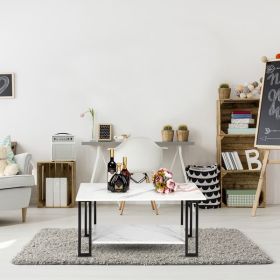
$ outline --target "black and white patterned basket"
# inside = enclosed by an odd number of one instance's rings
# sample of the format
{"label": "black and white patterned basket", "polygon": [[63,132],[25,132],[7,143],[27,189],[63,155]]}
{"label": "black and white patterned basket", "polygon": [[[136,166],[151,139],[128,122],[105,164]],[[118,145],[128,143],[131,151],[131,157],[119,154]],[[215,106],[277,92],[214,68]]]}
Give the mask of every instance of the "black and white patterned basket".
{"label": "black and white patterned basket", "polygon": [[198,186],[208,200],[199,203],[199,207],[204,209],[219,208],[221,203],[221,197],[219,181],[219,175],[220,171],[217,165],[213,163],[213,165],[202,166],[194,165],[190,165],[186,167],[186,173],[189,181],[194,183]]}

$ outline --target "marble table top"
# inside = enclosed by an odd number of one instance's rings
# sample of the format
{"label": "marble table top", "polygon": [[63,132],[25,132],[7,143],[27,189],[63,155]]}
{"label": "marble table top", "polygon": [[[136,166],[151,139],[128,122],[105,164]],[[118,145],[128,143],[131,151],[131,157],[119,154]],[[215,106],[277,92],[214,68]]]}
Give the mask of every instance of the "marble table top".
{"label": "marble table top", "polygon": [[202,193],[196,186],[194,183],[188,183],[188,187],[193,189],[190,191],[184,191],[180,190],[172,193],[166,194],[161,194],[156,192],[154,187],[152,183],[131,184],[129,190],[125,193],[113,193],[107,190],[107,183],[81,183],[78,193],[76,197],[76,201],[101,201],[105,202],[110,201],[182,201],[180,200],[189,201],[197,201],[206,200],[205,196]]}

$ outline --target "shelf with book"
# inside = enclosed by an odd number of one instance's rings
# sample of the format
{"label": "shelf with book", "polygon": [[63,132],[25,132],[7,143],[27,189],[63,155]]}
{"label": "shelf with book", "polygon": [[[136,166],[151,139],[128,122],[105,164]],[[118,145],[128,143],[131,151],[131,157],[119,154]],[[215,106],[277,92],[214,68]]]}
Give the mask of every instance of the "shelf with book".
{"label": "shelf with book", "polygon": [[[229,100],[225,103],[224,100],[218,100],[217,105],[217,111],[219,118],[218,124],[218,128],[219,134],[230,135],[254,135],[254,133],[247,133],[241,132],[237,134],[232,134],[228,133],[229,126],[230,124],[237,127],[240,125],[246,126],[249,128],[255,128],[257,120],[258,109],[259,105],[259,100],[251,99],[246,99],[241,102],[234,100]],[[233,114],[234,112],[238,113],[239,112],[248,112],[251,116],[251,117],[239,119],[238,114]],[[235,116],[237,115],[237,118],[233,117],[233,115]]]}
{"label": "shelf with book", "polygon": [[[249,189],[256,189],[259,181],[260,174],[260,170],[249,170],[245,153],[245,150],[255,149],[254,144],[255,134],[228,134],[228,130],[229,124],[232,124],[233,115],[247,114],[248,119],[252,119],[254,123],[249,124],[249,120],[248,121],[248,127],[253,128],[255,127],[258,112],[259,100],[253,99],[236,100],[232,99],[226,100],[217,100],[217,161],[221,168],[221,177],[220,175],[222,198],[222,205],[226,207],[226,190],[233,189],[238,189],[242,190]],[[233,166],[226,168],[222,154],[231,154],[236,151],[237,156],[240,160],[242,166],[241,170],[226,170],[229,169],[240,169],[238,166]],[[265,185],[261,194],[260,207],[265,207],[266,193]],[[262,151],[259,150],[260,154],[260,159],[261,161],[264,155]],[[235,159],[231,157],[232,163],[234,165]],[[234,128],[234,125],[230,126]]]}

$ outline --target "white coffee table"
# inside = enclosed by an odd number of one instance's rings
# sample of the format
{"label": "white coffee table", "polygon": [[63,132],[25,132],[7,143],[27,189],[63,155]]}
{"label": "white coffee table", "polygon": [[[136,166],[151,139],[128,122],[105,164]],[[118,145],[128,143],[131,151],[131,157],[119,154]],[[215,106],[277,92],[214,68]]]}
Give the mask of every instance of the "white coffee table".
{"label": "white coffee table", "polygon": [[[125,193],[113,193],[107,190],[107,184],[103,183],[81,183],[76,199],[78,203],[78,256],[83,257],[92,255],[92,244],[185,244],[185,256],[198,256],[198,231],[199,227],[198,220],[199,201],[207,200],[198,188],[190,192],[180,191],[168,194],[162,194],[155,192],[153,184],[149,183],[135,184],[131,184],[129,191]],[[118,202],[121,201],[129,202],[144,201],[162,201],[181,201],[181,225],[176,227],[167,225],[153,226],[138,225],[104,226],[97,226],[97,215],[96,206],[97,202]],[[84,204],[84,237],[88,238],[88,252],[82,252],[82,207]],[[189,238],[195,239],[195,252],[189,252]],[[195,211],[195,236],[193,237],[193,204]],[[94,207],[94,229],[92,226],[92,202]],[[183,227],[184,221],[184,201],[185,203],[185,227]],[[188,183],[194,186],[196,186],[192,183]]]}

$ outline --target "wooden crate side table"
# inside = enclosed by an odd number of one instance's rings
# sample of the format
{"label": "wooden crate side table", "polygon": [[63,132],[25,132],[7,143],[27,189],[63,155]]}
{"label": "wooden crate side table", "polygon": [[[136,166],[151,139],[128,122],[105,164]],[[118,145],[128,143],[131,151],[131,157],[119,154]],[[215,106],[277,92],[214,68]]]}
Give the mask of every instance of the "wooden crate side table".
{"label": "wooden crate side table", "polygon": [[46,178],[50,177],[53,178],[58,178],[63,177],[67,178],[67,193],[68,207],[75,207],[76,185],[76,161],[44,161],[39,163],[38,161],[37,166],[38,201],[37,205],[39,208],[46,207]]}

